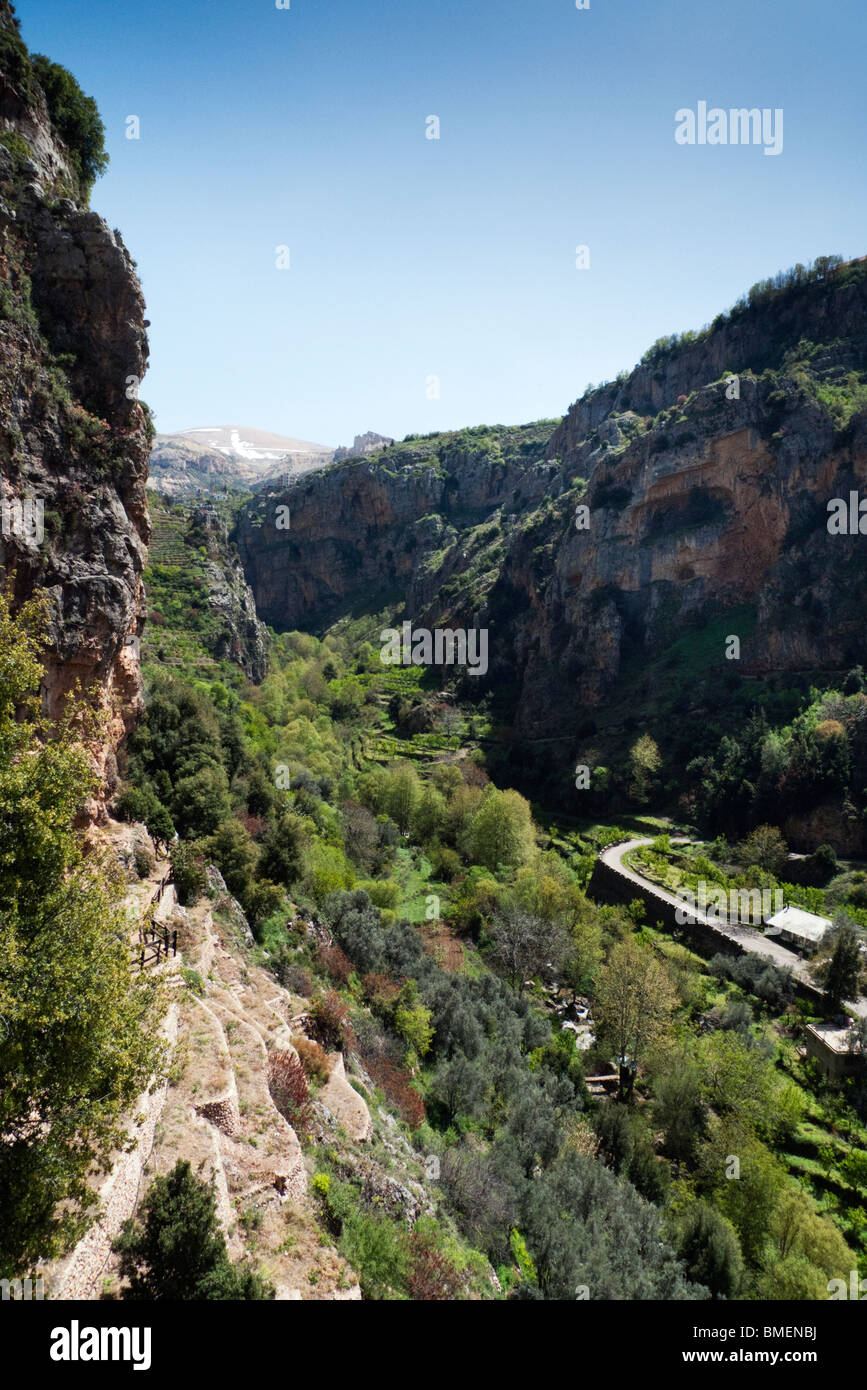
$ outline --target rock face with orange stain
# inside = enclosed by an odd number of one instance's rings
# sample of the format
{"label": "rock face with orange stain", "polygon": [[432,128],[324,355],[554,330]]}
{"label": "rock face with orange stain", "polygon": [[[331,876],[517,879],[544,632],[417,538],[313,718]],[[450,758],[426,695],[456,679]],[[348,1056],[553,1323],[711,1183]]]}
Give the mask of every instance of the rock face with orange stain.
{"label": "rock face with orange stain", "polygon": [[606,439],[596,430],[568,454],[564,471],[588,478],[587,490],[572,503],[561,496],[546,552],[518,537],[508,553],[501,580],[503,590],[523,597],[524,614],[511,625],[513,646],[520,652],[521,688],[516,710],[517,732],[532,736],[550,724],[551,703],[565,712],[597,708],[614,689],[628,662],[656,656],[683,635],[730,614],[726,635],[739,637],[741,674],[847,668],[865,657],[864,633],[856,595],[863,585],[864,553],[861,537],[829,535],[827,502],[856,488],[867,494],[867,415],[856,413],[838,429],[821,400],[803,394],[793,379],[753,377],[741,371],[739,399],[727,400],[724,380],[698,388],[672,419],[643,417],[632,411],[605,418]]}
{"label": "rock face with orange stain", "polygon": [[[0,498],[6,505],[0,543],[0,573],[17,606],[38,593],[46,597],[50,623],[43,702],[48,714],[59,714],[66,694],[80,684],[105,718],[91,749],[102,786],[110,791],[115,778],[115,750],[141,710],[141,687],[137,643],[144,616],[142,577],[150,531],[145,494],[150,430],[147,414],[136,395],[148,361],[144,303],[134,266],[119,234],[88,208],[69,151],[53,125],[45,98],[20,45],[17,66],[1,74],[0,101],[0,155],[0,275],[4,288],[0,333]],[[7,0],[0,0],[0,28],[11,45],[21,44]],[[16,524],[17,504],[29,507],[29,524]],[[103,795],[89,807],[92,816],[102,815]]]}

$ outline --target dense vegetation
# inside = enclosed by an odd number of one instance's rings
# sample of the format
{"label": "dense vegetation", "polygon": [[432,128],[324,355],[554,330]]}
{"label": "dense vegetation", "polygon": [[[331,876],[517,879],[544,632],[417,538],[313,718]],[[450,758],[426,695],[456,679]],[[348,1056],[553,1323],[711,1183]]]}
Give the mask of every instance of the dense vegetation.
{"label": "dense vegetation", "polygon": [[231,1264],[217,1214],[214,1194],[209,1185],[193,1173],[189,1163],[178,1163],[168,1175],[155,1177],[144,1198],[137,1219],[128,1221],[114,1245],[121,1257],[119,1268],[125,1283],[124,1298],[134,1301],[169,1300],[263,1300],[273,1296],[273,1290],[254,1272]]}
{"label": "dense vegetation", "polygon": [[[179,830],[174,860],[191,897],[203,889],[205,863],[215,862],[244,906],[271,969],[286,985],[310,996],[325,1045],[346,1047],[404,1124],[418,1152],[437,1162],[441,1220],[457,1224],[462,1246],[438,1223],[419,1224],[415,1238],[365,1199],[328,1148],[316,1151],[322,1221],[357,1271],[367,1297],[437,1297],[468,1289],[474,1248],[494,1263],[503,1291],[516,1297],[656,1297],[825,1298],[827,1281],[864,1262],[862,1146],[865,1078],[838,1085],[824,1082],[796,1046],[811,1007],[796,998],[790,979],[763,961],[709,962],[644,919],[643,909],[599,908],[585,894],[595,851],[624,831],[543,817],[516,791],[496,787],[485,768],[490,723],[482,711],[435,689],[420,668],[384,668],[369,640],[380,620],[342,624],[321,640],[301,632],[275,637],[270,675],[255,689],[227,664],[196,681],[153,667],[147,713],[131,741],[121,813]],[[773,836],[743,843],[707,842],[683,854],[660,838],[644,869],[735,882],[749,870],[782,871]],[[625,760],[623,797],[634,815],[657,791],[661,757],[650,736],[637,735]],[[597,1041],[581,1052],[559,1009],[574,994],[591,1008]],[[608,1071],[620,1056],[628,1058],[617,1101],[589,1094],[583,1078]],[[298,908],[329,928],[335,945],[320,948],[294,926]],[[821,894],[841,867],[823,854],[808,868]]]}
{"label": "dense vegetation", "polygon": [[708,337],[713,333],[753,311],[765,309],[772,304],[777,305],[793,292],[824,282],[830,274],[844,263],[840,255],[824,255],[807,265],[799,264],[756,283],[740,298],[728,312],[717,316],[712,323],[703,329],[665,336],[657,340],[641,359],[642,365],[657,365],[670,354]]}
{"label": "dense vegetation", "polygon": [[108,168],[109,158],[104,146],[105,130],[95,100],[85,95],[76,80],[68,70],[43,55],[34,55],[32,59],[33,71],[45,95],[51,120],[70,155],[84,201],[88,201],[95,181]]}
{"label": "dense vegetation", "polygon": [[0,596],[0,1042],[0,1209],[0,1272],[5,1277],[58,1252],[78,1233],[95,1198],[86,1181],[93,1167],[105,1164],[124,1134],[124,1115],[160,1064],[159,1001],[150,983],[131,982],[127,927],[119,906],[117,874],[97,857],[84,858],[76,817],[95,788],[95,777],[81,741],[89,725],[83,709],[70,708],[62,728],[52,731],[39,714],[40,656],[46,613],[34,602],[13,622],[4,597]]}
{"label": "dense vegetation", "polygon": [[85,95],[77,81],[68,70],[43,55],[30,55],[18,31],[18,21],[12,15],[15,28],[0,28],[0,67],[6,79],[15,86],[25,101],[32,105],[38,102],[40,91],[44,96],[52,124],[67,150],[77,182],[77,192],[83,202],[88,203],[94,182],[107,168],[109,161],[105,148],[105,129],[94,99]]}

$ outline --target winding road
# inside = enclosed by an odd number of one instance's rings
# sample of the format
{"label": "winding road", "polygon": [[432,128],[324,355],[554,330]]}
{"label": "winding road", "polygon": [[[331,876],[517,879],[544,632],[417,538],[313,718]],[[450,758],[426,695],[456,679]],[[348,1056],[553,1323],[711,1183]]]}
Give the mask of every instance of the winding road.
{"label": "winding road", "polygon": [[[754,952],[769,959],[777,965],[791,969],[796,977],[807,983],[813,982],[802,958],[754,927],[722,922],[696,909],[690,909],[689,917],[695,921],[709,926],[738,945],[745,951]],[[609,868],[669,905],[684,908],[684,901],[631,869],[622,860],[633,850],[653,845],[653,838],[638,837],[610,846],[602,851],[599,857]],[[867,999],[861,997],[855,1002],[846,1002],[848,1012],[867,1018]],[[690,843],[680,837],[672,839],[671,843]]]}

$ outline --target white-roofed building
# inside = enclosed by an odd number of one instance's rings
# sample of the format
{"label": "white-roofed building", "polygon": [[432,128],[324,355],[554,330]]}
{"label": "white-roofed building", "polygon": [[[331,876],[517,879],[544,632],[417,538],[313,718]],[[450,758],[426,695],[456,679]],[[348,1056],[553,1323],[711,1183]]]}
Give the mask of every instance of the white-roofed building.
{"label": "white-roofed building", "polygon": [[818,1063],[825,1076],[835,1079],[852,1074],[858,1067],[862,1053],[861,1044],[854,1027],[854,1020],[849,1018],[844,1026],[833,1023],[818,1023],[807,1025],[805,1032],[805,1053]]}
{"label": "white-roofed building", "polygon": [[819,947],[826,933],[832,925],[831,920],[811,913],[799,907],[788,905],[781,911],[765,919],[765,925],[768,930],[768,934],[778,936],[782,942],[799,951],[812,953]]}

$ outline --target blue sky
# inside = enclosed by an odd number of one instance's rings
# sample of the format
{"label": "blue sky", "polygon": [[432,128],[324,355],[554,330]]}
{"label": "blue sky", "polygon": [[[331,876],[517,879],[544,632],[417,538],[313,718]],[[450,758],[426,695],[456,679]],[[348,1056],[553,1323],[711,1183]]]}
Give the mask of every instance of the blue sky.
{"label": "blue sky", "polygon": [[[129,6],[114,0],[16,0],[24,41],[70,68],[104,115],[112,167],[94,189],[93,206],[120,230],[138,265],[151,319],[151,366],[142,390],[162,431],[236,422],[335,446],[370,428],[394,436],[481,423],[513,423],[562,414],[587,386],[630,366],[657,336],[706,323],[757,279],[820,254],[867,252],[863,59],[867,22],[863,0],[728,0],[591,0],[588,11],[564,0],[298,0],[282,11],[273,0],[148,0]],[[777,158],[754,146],[680,146],[674,139],[676,110],[709,105],[784,109],[784,148]],[[142,121],[139,141],[124,138],[129,115]],[[440,140],[424,138],[429,115],[440,117]],[[589,246],[590,269],[576,270],[577,245]],[[290,269],[276,269],[276,247],[290,247]],[[428,399],[431,376],[440,378],[440,399]]]}

